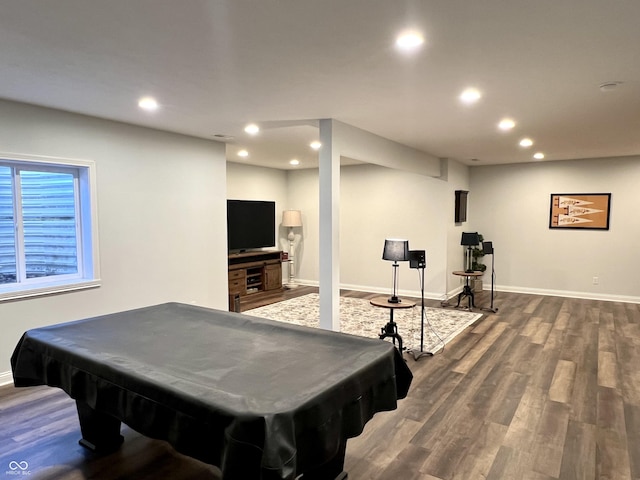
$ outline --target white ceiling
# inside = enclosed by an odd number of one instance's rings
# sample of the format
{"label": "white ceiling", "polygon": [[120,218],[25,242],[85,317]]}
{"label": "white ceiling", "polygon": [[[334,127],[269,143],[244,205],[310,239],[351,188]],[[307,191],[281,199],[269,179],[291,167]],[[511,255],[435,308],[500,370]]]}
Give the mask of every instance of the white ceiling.
{"label": "white ceiling", "polygon": [[[530,162],[535,151],[543,151],[548,160],[640,155],[640,1],[636,0],[197,0],[0,0],[0,97],[211,139],[229,135],[227,154],[232,161],[238,148],[247,148],[251,156],[242,162],[287,169],[290,157],[302,160],[299,168],[313,165],[316,155],[307,145],[317,134],[313,119],[333,118],[440,157],[453,158],[472,165]],[[395,34],[406,27],[420,28],[427,42],[413,55],[400,54],[394,47]],[[484,96],[475,106],[463,106],[456,97],[468,85],[480,89]],[[137,99],[152,94],[162,105],[153,115],[137,108]],[[517,127],[509,133],[499,132],[495,125],[505,115],[517,120]],[[257,137],[249,138],[242,127],[252,121],[264,127]],[[518,147],[518,140],[526,135],[536,142],[529,150]],[[622,82],[614,91],[602,92],[598,85],[613,81]]]}

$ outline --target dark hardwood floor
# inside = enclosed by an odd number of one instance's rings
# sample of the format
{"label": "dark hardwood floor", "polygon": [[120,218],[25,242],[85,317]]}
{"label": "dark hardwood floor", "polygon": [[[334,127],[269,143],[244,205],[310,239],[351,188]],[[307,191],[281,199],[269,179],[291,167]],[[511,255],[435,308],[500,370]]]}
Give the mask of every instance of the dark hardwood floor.
{"label": "dark hardwood floor", "polygon": [[[486,315],[456,338],[442,353],[414,361],[410,355],[404,355],[415,377],[409,394],[396,411],[379,413],[367,425],[361,436],[349,440],[345,465],[350,479],[419,480],[456,479],[520,480],[579,479],[640,479],[640,305],[499,292],[495,302],[500,311]],[[28,462],[31,479],[218,479],[217,469],[176,453],[168,444],[143,437],[124,426],[125,443],[118,452],[100,458],[77,445],[80,434],[74,402],[56,388],[40,387],[17,389],[7,386],[0,388],[0,473],[11,479],[9,462]],[[242,310],[318,290],[301,286],[261,300],[242,302]],[[480,294],[477,305],[488,305],[487,294]],[[368,298],[368,294],[343,291],[344,295]],[[427,301],[428,306],[439,306],[439,302]]]}

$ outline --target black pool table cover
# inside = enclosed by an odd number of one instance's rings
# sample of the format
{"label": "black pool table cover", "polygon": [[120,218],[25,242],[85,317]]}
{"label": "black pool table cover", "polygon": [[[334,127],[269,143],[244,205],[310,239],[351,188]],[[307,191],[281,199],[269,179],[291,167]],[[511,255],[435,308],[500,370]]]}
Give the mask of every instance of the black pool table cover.
{"label": "black pool table cover", "polygon": [[168,303],[30,330],[23,335],[11,358],[15,386],[51,385],[61,388],[77,401],[127,424],[144,435],[169,441],[179,451],[220,467],[225,479],[291,479],[330,460],[346,439],[359,435],[367,421],[377,412],[396,409],[398,399],[405,398],[412,379],[411,373],[398,351],[388,342],[304,327],[233,313],[178,303]]}

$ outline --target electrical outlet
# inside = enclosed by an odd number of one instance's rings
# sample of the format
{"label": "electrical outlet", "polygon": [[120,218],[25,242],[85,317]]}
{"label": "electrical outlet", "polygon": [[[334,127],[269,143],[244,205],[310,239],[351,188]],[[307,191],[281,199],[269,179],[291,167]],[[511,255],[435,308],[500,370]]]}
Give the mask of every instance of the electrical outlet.
{"label": "electrical outlet", "polygon": [[599,283],[599,278],[596,276],[594,276],[593,279],[593,285],[598,285]]}

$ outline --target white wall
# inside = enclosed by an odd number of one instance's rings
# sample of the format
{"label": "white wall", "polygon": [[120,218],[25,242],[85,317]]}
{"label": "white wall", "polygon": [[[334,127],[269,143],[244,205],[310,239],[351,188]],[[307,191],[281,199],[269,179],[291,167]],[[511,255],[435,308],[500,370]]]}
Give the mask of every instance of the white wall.
{"label": "white wall", "polygon": [[[454,224],[454,190],[468,187],[467,168],[455,162],[450,162],[449,178],[440,179],[374,165],[354,165],[341,167],[340,224],[340,282],[342,287],[377,292],[390,292],[392,284],[392,264],[381,259],[385,238],[407,238],[411,249],[423,249],[427,251],[427,268],[425,274],[425,296],[432,298],[442,298],[448,290],[457,288],[458,282],[448,287],[448,271],[462,267],[463,253],[459,244],[460,236],[449,233],[463,228]],[[304,225],[303,252],[299,264],[298,278],[305,283],[317,283],[319,259],[318,230],[318,170],[289,171],[288,193],[290,202],[302,209]],[[420,288],[416,270],[409,269],[408,263],[402,263],[399,269],[399,287],[402,294],[416,295]],[[449,261],[457,262],[453,267]]]}
{"label": "white wall", "polygon": [[446,243],[447,247],[446,274],[446,291],[450,295],[462,287],[465,279],[463,277],[452,275],[451,271],[464,270],[464,249],[460,244],[462,232],[470,232],[475,231],[472,217],[468,217],[468,222],[455,223],[455,190],[469,190],[469,182],[470,168],[456,161],[449,160],[446,164],[446,174],[443,172],[447,181],[448,189],[443,205],[447,213],[446,220]]}
{"label": "white wall", "polygon": [[[640,302],[637,274],[640,268],[640,256],[637,252],[637,240],[640,236],[640,223],[637,210],[640,173],[640,157],[627,157],[480,167],[472,167],[469,200],[469,216],[485,239],[494,241],[497,285],[504,290]],[[612,193],[610,227],[609,231],[549,229],[550,193]],[[593,285],[593,276],[599,277],[599,285]]]}
{"label": "white wall", "polygon": [[[349,288],[390,292],[392,287],[392,263],[381,259],[385,238],[399,238],[408,239],[410,249],[425,249],[427,254],[428,268],[425,273],[425,291],[428,296],[440,296],[445,293],[446,249],[445,227],[448,213],[442,204],[446,198],[447,184],[439,179],[373,165],[360,165],[341,168],[341,283]],[[401,262],[399,269],[399,290],[419,292],[420,288],[417,270],[410,270],[408,262]]]}
{"label": "white wall", "polygon": [[318,170],[312,169],[305,169],[288,171],[288,195],[289,201],[297,209],[301,210],[303,223],[301,240],[298,245],[296,255],[296,277],[304,282],[317,285],[319,280],[319,181]]}
{"label": "white wall", "polygon": [[0,100],[0,152],[88,159],[96,161],[98,197],[98,222],[102,286],[96,289],[0,303],[0,382],[8,380],[9,358],[22,333],[34,327],[170,301],[190,302],[222,309],[227,309],[226,208],[226,166],[223,144],[121,124],[63,112]]}

